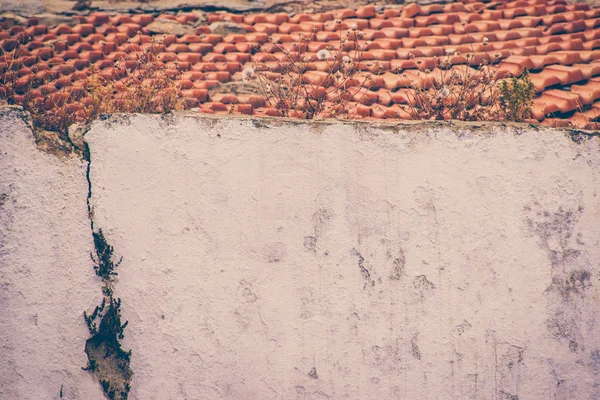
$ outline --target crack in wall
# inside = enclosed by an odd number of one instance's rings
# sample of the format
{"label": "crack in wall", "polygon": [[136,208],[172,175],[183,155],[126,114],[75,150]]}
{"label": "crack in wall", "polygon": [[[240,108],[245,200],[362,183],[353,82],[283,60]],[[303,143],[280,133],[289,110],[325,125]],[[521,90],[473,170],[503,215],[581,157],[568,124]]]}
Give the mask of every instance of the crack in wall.
{"label": "crack in wall", "polygon": [[83,369],[91,372],[98,380],[106,397],[111,400],[126,400],[130,390],[133,373],[130,367],[131,350],[127,352],[122,349],[120,340],[124,338],[124,330],[129,322],[121,323],[121,299],[114,297],[114,278],[117,274],[114,270],[120,265],[122,258],[116,264],[113,260],[114,248],[108,243],[101,229],[95,231],[93,208],[91,204],[92,190],[92,183],[90,178],[91,166],[91,158],[89,146],[85,141],[83,156],[87,162],[86,177],[88,183],[87,206],[91,229],[94,241],[94,254],[90,253],[96,275],[102,279],[102,291],[103,297],[101,305],[96,307],[89,316],[84,310],[84,318],[91,336],[85,343],[85,352],[88,358],[88,366]]}

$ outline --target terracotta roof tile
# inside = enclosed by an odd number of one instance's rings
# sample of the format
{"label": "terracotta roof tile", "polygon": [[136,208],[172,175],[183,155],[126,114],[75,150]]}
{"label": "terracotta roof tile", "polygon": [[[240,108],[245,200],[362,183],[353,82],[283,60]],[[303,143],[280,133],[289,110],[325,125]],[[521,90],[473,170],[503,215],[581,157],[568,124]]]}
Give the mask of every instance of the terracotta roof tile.
{"label": "terracotta roof tile", "polygon": [[[317,59],[317,54],[345,37],[350,40],[343,46],[349,57],[362,59],[355,66],[363,72],[347,84],[353,86],[348,116],[367,119],[410,118],[402,106],[414,101],[408,88],[414,84],[427,88],[444,75],[437,67],[440,58],[447,56],[455,68],[475,67],[483,63],[495,63],[495,80],[518,75],[525,69],[529,69],[536,93],[532,112],[535,119],[552,125],[597,126],[595,113],[600,114],[600,55],[600,10],[584,4],[568,4],[564,1],[522,0],[495,3],[471,1],[427,5],[411,4],[380,9],[372,5],[320,13],[263,13],[255,14],[207,13],[207,23],[230,21],[241,25],[247,33],[216,34],[193,13],[116,15],[94,11],[74,25],[45,26],[38,18],[29,18],[24,25],[8,20],[0,22],[0,47],[5,54],[0,56],[0,70],[17,47],[23,67],[18,72],[17,90],[23,93],[30,86],[34,86],[32,94],[47,107],[51,106],[43,96],[54,95],[51,100],[64,101],[64,88],[82,91],[92,65],[105,79],[121,79],[127,69],[136,69],[135,61],[126,59],[129,53],[143,52],[155,40],[145,27],[157,19],[168,19],[192,27],[194,34],[162,36],[162,44],[153,44],[166,67],[183,71],[177,82],[187,107],[198,107],[201,112],[234,113],[275,116],[282,113],[268,105],[260,95],[252,94],[211,93],[222,83],[242,80],[242,70],[257,61],[277,72],[288,57],[297,57],[298,34],[309,38],[302,56],[309,58],[301,79],[309,92],[331,99],[341,94],[322,86],[331,83],[331,62]],[[354,40],[362,49],[359,53],[354,46]],[[71,107],[76,111],[82,106],[75,104]],[[359,87],[368,80],[369,87]],[[429,69],[429,75],[418,72]],[[117,69],[114,63],[119,60],[121,64]]]}
{"label": "terracotta roof tile", "polygon": [[585,79],[580,68],[561,65],[552,65],[547,67],[542,71],[540,73],[531,75],[531,79],[537,92],[541,93],[548,87],[559,85],[567,86]]}
{"label": "terracotta roof tile", "polygon": [[[420,10],[420,7],[416,4],[409,4],[409,5],[405,7],[398,13],[393,17],[398,17],[404,19],[409,19],[419,14]],[[393,19],[391,13],[388,17],[389,19]]]}
{"label": "terracotta roof tile", "polygon": [[580,95],[576,93],[571,93],[567,91],[553,89],[545,91],[539,98],[534,100],[534,105],[532,111],[533,117],[541,121],[547,115],[566,113],[577,109],[582,106],[583,103]]}
{"label": "terracotta roof tile", "polygon": [[600,59],[600,51],[598,50],[595,50],[591,51],[582,51],[578,52],[580,57],[582,61],[587,63],[596,60]]}
{"label": "terracotta roof tile", "polygon": [[570,88],[571,93],[576,94],[580,96],[582,105],[589,105],[593,104],[596,100],[600,99],[600,80],[596,79],[588,81],[585,85],[572,85]]}

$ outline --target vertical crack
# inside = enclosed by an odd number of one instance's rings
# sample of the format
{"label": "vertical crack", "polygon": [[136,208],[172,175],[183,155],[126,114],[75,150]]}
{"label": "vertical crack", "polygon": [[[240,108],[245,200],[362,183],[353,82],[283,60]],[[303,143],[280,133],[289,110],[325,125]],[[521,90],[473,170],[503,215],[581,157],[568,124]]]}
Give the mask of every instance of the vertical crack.
{"label": "vertical crack", "polygon": [[91,204],[92,190],[92,185],[90,176],[91,170],[91,156],[89,147],[88,143],[84,141],[84,147],[83,156],[87,163],[86,174],[86,178],[88,186],[88,192],[86,200],[87,205],[88,215],[90,222],[91,231],[94,232],[93,209]]}
{"label": "vertical crack", "polygon": [[128,322],[121,323],[121,299],[114,296],[114,279],[117,274],[114,270],[122,263],[122,257],[118,262],[114,262],[114,247],[108,244],[101,229],[95,231],[93,216],[93,206],[91,205],[92,185],[90,177],[91,163],[91,157],[88,143],[84,142],[84,157],[88,163],[86,174],[88,185],[87,206],[94,243],[94,252],[90,254],[96,275],[102,279],[102,303],[90,314],[84,311],[84,318],[91,336],[85,343],[85,352],[88,358],[88,365],[83,369],[91,372],[98,380],[107,398],[111,400],[126,400],[131,388],[131,382],[133,374],[130,367],[131,350],[126,352],[122,349],[120,340],[124,339],[124,330]]}

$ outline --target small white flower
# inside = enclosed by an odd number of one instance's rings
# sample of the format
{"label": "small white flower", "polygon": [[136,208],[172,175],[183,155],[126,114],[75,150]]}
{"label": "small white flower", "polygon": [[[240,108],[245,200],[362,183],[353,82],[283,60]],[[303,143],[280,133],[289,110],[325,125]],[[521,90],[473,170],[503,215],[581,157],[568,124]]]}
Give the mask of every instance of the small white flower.
{"label": "small white flower", "polygon": [[484,43],[487,43],[489,41],[488,37],[484,37],[483,40]]}
{"label": "small white flower", "polygon": [[249,80],[253,78],[254,77],[255,71],[253,68],[249,67],[247,68],[245,68],[242,72],[243,80]]}
{"label": "small white flower", "polygon": [[347,56],[343,56],[342,61],[345,63],[350,63],[351,61],[350,57],[346,55]]}
{"label": "small white flower", "polygon": [[350,29],[354,31],[357,30],[357,24],[351,24],[349,27]]}
{"label": "small white flower", "polygon": [[329,51],[325,49],[322,49],[318,51],[316,55],[319,60],[326,60],[330,59],[331,55]]}
{"label": "small white flower", "polygon": [[449,96],[450,92],[450,91],[447,86],[444,86],[438,93],[438,97],[442,99],[444,99]]}

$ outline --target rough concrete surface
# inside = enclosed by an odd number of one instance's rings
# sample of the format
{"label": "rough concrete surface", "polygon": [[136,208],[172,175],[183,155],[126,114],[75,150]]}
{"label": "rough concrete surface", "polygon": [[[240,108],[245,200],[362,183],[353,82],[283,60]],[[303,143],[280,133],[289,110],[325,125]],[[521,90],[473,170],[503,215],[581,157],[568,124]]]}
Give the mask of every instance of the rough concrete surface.
{"label": "rough concrete surface", "polygon": [[81,369],[87,364],[84,346],[89,334],[83,318],[83,311],[92,308],[101,296],[99,282],[95,279],[89,255],[93,245],[86,205],[87,188],[86,163],[76,158],[60,158],[40,152],[36,147],[32,133],[24,121],[22,112],[0,109],[0,400],[103,399],[100,387],[89,374]]}
{"label": "rough concrete surface", "polygon": [[[313,123],[206,117],[115,116],[95,123],[86,136],[91,152],[92,203],[95,223],[123,258],[115,288],[126,321],[124,349],[132,349],[132,399],[471,399],[475,400],[536,399],[571,400],[600,398],[600,265],[600,142],[597,137],[576,143],[564,132],[523,127],[454,128],[450,125],[401,125],[397,127],[343,123]],[[60,324],[66,330],[76,325],[82,304],[73,307],[73,322]],[[59,219],[53,226],[82,222],[83,211],[69,220]],[[25,335],[35,328],[24,321],[17,326]],[[28,281],[10,276],[12,283],[34,287]],[[26,312],[17,313],[17,303],[9,309],[26,321]],[[50,236],[22,248],[49,242]],[[48,256],[37,261],[43,269]],[[14,265],[11,274],[23,276]]]}

